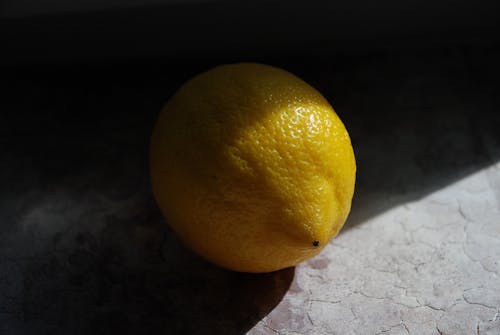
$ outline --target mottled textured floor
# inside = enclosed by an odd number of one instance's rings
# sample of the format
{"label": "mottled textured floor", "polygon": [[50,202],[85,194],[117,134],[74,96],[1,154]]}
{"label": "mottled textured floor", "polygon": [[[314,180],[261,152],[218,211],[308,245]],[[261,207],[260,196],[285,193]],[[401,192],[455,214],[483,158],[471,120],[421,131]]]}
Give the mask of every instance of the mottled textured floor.
{"label": "mottled textured floor", "polygon": [[500,334],[500,103],[498,51],[476,50],[427,51],[357,56],[340,56],[311,63],[274,63],[297,73],[318,88],[332,102],[351,133],[358,163],[358,182],[351,215],[340,235],[317,257],[297,267],[270,274],[256,275],[233,273],[212,266],[183,248],[166,226],[153,201],[148,181],[147,150],[150,131],[161,105],[184,79],[204,66],[159,71],[134,69],[50,71],[11,73],[0,80],[9,86],[0,104],[0,334],[258,334]]}

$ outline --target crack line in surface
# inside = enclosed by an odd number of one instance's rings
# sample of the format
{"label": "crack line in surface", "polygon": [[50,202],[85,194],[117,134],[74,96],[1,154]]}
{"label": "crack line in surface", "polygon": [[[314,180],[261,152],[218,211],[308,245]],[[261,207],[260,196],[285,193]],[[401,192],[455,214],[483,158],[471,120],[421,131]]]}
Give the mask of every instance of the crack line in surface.
{"label": "crack line in surface", "polygon": [[352,294],[358,294],[370,299],[385,300],[386,298],[387,297],[383,297],[371,296],[361,291],[356,290],[352,292],[354,293]]}
{"label": "crack line in surface", "polygon": [[493,309],[497,310],[498,308],[496,307],[487,305],[482,303],[476,302],[472,302],[467,298],[466,298],[465,294],[462,294],[463,299],[467,304],[474,305],[478,305],[486,308]]}
{"label": "crack line in surface", "polygon": [[314,323],[311,317],[309,312],[306,313],[308,319],[312,326],[313,325],[314,327]]}
{"label": "crack line in surface", "polygon": [[279,331],[273,328],[266,324],[264,324],[264,328],[266,328],[270,330],[279,335],[280,333]]}
{"label": "crack line in surface", "polygon": [[494,271],[487,269],[481,261],[480,259],[477,259],[471,256],[467,251],[467,245],[472,243],[470,240],[468,231],[467,227],[467,223],[475,222],[470,220],[469,220],[463,212],[460,203],[457,198],[457,202],[459,203],[459,211],[460,215],[464,218],[466,222],[463,226],[463,230],[465,239],[463,244],[462,245],[462,249],[465,256],[471,261],[475,263],[478,263],[485,272],[491,273],[495,275],[499,274],[495,271]]}
{"label": "crack line in surface", "polygon": [[401,323],[408,335],[410,335],[410,332],[407,326],[403,321],[402,319],[401,322]]}
{"label": "crack line in surface", "polygon": [[361,291],[353,291],[353,294],[358,294],[365,297],[370,299],[383,300],[388,300],[393,304],[401,306],[405,308],[412,309],[420,307],[422,307],[420,302],[419,301],[418,299],[419,298],[406,296],[406,297],[413,298],[419,303],[419,306],[413,306],[402,303],[395,300],[391,297],[385,296],[387,297],[380,297],[372,296],[368,295]]}
{"label": "crack line in surface", "polygon": [[387,328],[385,328],[376,333],[375,335],[378,335],[392,331],[392,329],[397,327],[402,326],[409,335],[410,333],[407,327],[404,323],[402,319],[398,324],[392,325]]}
{"label": "crack line in surface", "polygon": [[342,302],[342,300],[338,300],[334,301],[319,299],[310,299],[310,302],[318,302],[332,304],[336,304]]}
{"label": "crack line in surface", "polygon": [[350,308],[352,315],[353,313],[354,319],[352,320],[355,320],[359,318],[355,312],[354,311],[353,307],[351,305]]}

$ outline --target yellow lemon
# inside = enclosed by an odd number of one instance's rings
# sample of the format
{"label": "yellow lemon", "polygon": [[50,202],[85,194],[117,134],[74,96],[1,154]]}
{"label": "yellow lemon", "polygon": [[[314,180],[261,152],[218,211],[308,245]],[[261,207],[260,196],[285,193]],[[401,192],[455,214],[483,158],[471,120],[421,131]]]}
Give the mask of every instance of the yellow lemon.
{"label": "yellow lemon", "polygon": [[220,66],[198,75],[184,84],[168,102],[160,115],[152,135],[150,151],[150,163],[153,191],[158,204],[168,223],[185,244],[206,259],[225,268],[245,272],[268,272],[292,266],[317,254],[340,230],[349,214],[354,189],[356,165],[350,138],[343,124],[330,105],[320,93],[299,78],[284,70],[261,64],[242,63]]}

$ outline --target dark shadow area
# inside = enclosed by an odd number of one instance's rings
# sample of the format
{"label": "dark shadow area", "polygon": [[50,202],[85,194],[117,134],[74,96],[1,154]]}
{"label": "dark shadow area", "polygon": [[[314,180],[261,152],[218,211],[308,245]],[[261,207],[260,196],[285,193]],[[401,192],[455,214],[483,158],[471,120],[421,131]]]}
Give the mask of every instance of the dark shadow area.
{"label": "dark shadow area", "polygon": [[332,63],[332,68],[320,68],[310,80],[332,103],[349,130],[357,159],[357,182],[351,215],[345,228],[352,227],[396,205],[417,200],[422,197],[500,160],[500,86],[497,79],[500,74],[500,49],[491,47],[477,50],[463,48],[414,51],[342,58]]}
{"label": "dark shadow area", "polygon": [[115,72],[42,72],[33,76],[24,74],[7,78],[8,92],[2,102],[0,141],[2,153],[0,172],[1,193],[0,198],[1,231],[0,236],[0,292],[1,333],[20,334],[243,334],[274,309],[286,293],[294,277],[294,268],[267,274],[243,274],[220,269],[199,258],[183,247],[167,227],[151,195],[148,172],[148,145],[151,129],[161,105],[183,79],[163,74],[152,82],[146,77]]}
{"label": "dark shadow area", "polygon": [[37,0],[5,0],[0,16],[0,43],[3,48],[0,65],[53,64],[87,62],[147,60],[157,62],[182,58],[196,61],[209,58],[218,59],[230,56],[234,59],[279,56],[285,58],[304,57],[348,50],[367,51],[381,49],[454,45],[464,43],[486,44],[499,41],[498,22],[499,4],[494,0],[484,0],[479,4],[466,0],[405,1],[387,0],[374,2],[367,0],[345,1],[286,1],[263,1],[242,2],[211,0],[196,1],[152,0],[131,5],[111,0],[90,3],[82,0],[72,2],[52,0],[52,5],[45,8]]}
{"label": "dark shadow area", "polygon": [[[279,303],[293,280],[294,268],[263,275],[237,274],[214,267],[185,250],[166,227],[151,197],[148,173],[148,146],[151,129],[163,104],[187,78],[224,60],[154,64],[109,64],[12,70],[0,79],[5,89],[0,105],[0,145],[2,156],[0,163],[0,265],[1,323],[7,334],[105,334],[116,333],[241,334],[250,329]],[[396,205],[424,196],[500,159],[499,51],[492,48],[464,48],[365,54],[336,54],[328,57],[284,60],[278,57],[254,59],[288,69],[317,87],[332,103],[350,131],[357,158],[358,170],[357,188],[351,216],[346,228],[352,227]]]}
{"label": "dark shadow area", "polygon": [[22,320],[21,333],[56,334],[109,334],[113,333],[130,334],[243,334],[277,306],[287,291],[294,277],[294,267],[270,274],[241,274],[220,269],[197,257],[184,248],[170,232],[165,232],[164,222],[156,215],[150,216],[155,209],[144,207],[144,211],[135,216],[121,219],[109,217],[98,236],[84,231],[74,234],[59,234],[51,243],[43,259],[30,262],[23,275]]}

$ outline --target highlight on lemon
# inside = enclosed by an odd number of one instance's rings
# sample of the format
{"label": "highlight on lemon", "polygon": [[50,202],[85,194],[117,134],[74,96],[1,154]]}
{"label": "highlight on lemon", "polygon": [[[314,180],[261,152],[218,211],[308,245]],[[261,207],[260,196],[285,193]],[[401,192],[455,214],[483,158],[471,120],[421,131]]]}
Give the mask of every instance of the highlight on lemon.
{"label": "highlight on lemon", "polygon": [[270,272],[295,265],[318,254],[341,229],[349,213],[354,190],[356,169],[354,153],[347,130],[329,103],[319,92],[302,80],[287,71],[262,64],[241,63],[218,66],[187,81],[171,98],[161,112],[153,131],[150,147],[150,172],[154,195],[167,223],[187,246],[206,259],[222,267],[241,272]]}

